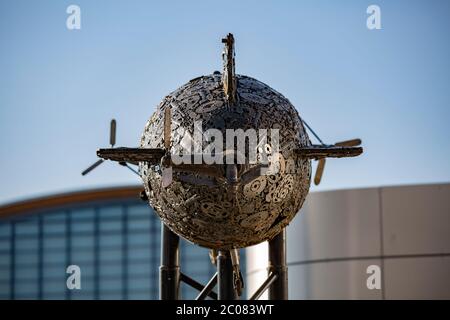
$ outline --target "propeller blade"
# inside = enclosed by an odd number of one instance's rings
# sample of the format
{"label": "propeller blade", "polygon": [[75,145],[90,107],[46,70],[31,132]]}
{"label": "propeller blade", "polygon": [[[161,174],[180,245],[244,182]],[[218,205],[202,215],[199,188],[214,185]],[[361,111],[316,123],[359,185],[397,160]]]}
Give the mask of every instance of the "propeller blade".
{"label": "propeller blade", "polygon": [[116,141],[116,120],[114,119],[112,119],[110,125],[110,145],[113,147],[115,145]]}
{"label": "propeller blade", "polygon": [[170,148],[171,142],[171,109],[170,107],[166,107],[164,114],[164,147],[166,150],[167,152]]}
{"label": "propeller blade", "polygon": [[324,169],[325,163],[326,163],[326,159],[325,158],[321,158],[318,162],[315,175],[314,180],[315,185],[319,185],[320,184]]}
{"label": "propeller blade", "polygon": [[335,142],[335,146],[348,147],[352,147],[361,145],[362,142],[361,139],[351,139],[353,140],[348,140],[336,143]]}
{"label": "propeller blade", "polygon": [[82,174],[83,176],[87,174],[98,166],[102,163],[103,163],[103,161],[105,160],[101,159],[99,160],[83,171]]}

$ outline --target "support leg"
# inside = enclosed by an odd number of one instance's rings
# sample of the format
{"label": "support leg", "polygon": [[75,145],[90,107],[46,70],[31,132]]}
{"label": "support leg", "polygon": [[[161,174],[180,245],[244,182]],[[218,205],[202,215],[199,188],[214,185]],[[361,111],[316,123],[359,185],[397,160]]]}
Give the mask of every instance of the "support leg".
{"label": "support leg", "polygon": [[178,300],[179,298],[180,275],[179,260],[179,237],[174,233],[163,223],[161,223],[161,255],[160,278],[159,290],[160,292],[160,300]]}
{"label": "support leg", "polygon": [[284,228],[280,233],[269,242],[269,261],[268,274],[275,273],[278,275],[277,279],[273,282],[269,289],[269,300],[288,300],[288,272],[286,262],[286,231]]}
{"label": "support leg", "polygon": [[233,284],[233,271],[231,259],[230,255],[228,251],[218,250],[217,262],[218,284],[218,300],[237,300],[237,295],[234,289]]}

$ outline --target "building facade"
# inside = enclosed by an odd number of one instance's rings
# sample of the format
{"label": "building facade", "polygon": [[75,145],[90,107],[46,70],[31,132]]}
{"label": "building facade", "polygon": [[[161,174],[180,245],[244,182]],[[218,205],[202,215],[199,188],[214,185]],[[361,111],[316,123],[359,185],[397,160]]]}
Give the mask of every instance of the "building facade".
{"label": "building facade", "polygon": [[[317,192],[309,195],[301,211],[287,229],[287,256],[289,271],[289,299],[410,299],[423,298],[450,299],[450,184],[436,184]],[[160,220],[147,203],[139,199],[140,187],[123,187],[78,192],[29,200],[0,207],[0,299],[158,299],[160,252]],[[216,271],[208,256],[208,250],[180,239],[181,271],[204,285]],[[241,257],[247,296],[251,296],[267,277],[267,242],[241,251]],[[70,275],[66,271],[69,265],[77,265],[81,271],[81,289],[68,289],[66,281]],[[198,292],[182,282],[181,299],[194,299]],[[376,287],[376,271],[379,267],[379,288]]]}
{"label": "building facade", "polygon": [[[140,187],[121,187],[72,193],[36,199],[7,205],[0,207],[0,299],[158,299],[160,252],[160,220],[147,203],[139,199]],[[181,238],[180,246],[181,271],[201,283],[206,283],[214,273],[215,269],[208,256],[208,250],[189,243]],[[81,273],[81,289],[68,289],[66,282],[70,274],[66,272],[69,265],[79,266]],[[195,298],[197,291],[182,283],[180,291],[182,300]]]}
{"label": "building facade", "polygon": [[[450,299],[450,184],[433,184],[406,186],[358,189],[318,192],[309,194],[303,207],[287,230],[287,258],[289,274],[289,299]],[[247,249],[247,287],[249,292],[254,292],[267,275],[267,244],[264,243]]]}

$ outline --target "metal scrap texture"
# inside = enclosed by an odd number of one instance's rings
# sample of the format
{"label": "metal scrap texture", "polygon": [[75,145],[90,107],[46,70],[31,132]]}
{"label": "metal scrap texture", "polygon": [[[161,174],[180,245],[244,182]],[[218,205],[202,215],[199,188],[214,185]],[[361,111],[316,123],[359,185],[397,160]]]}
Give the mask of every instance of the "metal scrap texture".
{"label": "metal scrap texture", "polygon": [[[145,162],[140,162],[140,170],[149,202],[164,223],[174,232],[192,242],[208,248],[225,249],[246,247],[271,239],[281,231],[294,217],[302,205],[309,190],[311,174],[311,160],[296,156],[293,150],[309,144],[309,139],[296,109],[284,96],[257,80],[246,76],[236,75],[238,102],[232,109],[228,105],[223,88],[220,73],[195,78],[165,97],[147,123],[141,139],[141,148],[163,148],[164,115],[166,108],[171,107],[172,121],[171,129],[172,153],[182,152],[183,137],[186,130],[193,136],[194,120],[203,120],[203,131],[213,128],[221,130],[225,137],[225,129],[265,129],[278,128],[280,133],[280,172],[274,175],[256,176],[250,180],[240,181],[237,185],[231,186],[217,178],[193,172],[175,172],[172,184],[166,188],[161,187],[161,171],[159,166],[152,166]],[[267,143],[264,147],[270,156],[271,143],[269,134]],[[253,169],[248,166],[241,166],[239,175]]]}

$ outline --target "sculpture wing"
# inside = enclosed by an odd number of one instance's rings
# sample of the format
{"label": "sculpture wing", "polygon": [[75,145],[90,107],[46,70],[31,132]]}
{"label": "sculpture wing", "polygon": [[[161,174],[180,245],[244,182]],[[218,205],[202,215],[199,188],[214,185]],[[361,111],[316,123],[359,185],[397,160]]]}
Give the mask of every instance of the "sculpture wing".
{"label": "sculpture wing", "polygon": [[161,160],[165,153],[164,149],[156,148],[127,148],[121,147],[119,148],[106,148],[97,150],[97,156],[101,158],[106,160],[110,160],[120,162],[125,162],[137,165],[140,162],[148,162],[152,164],[159,164]]}
{"label": "sculpture wing", "polygon": [[312,145],[304,147],[295,150],[295,152],[298,156],[303,157],[309,159],[336,158],[349,157],[354,157],[359,155],[363,153],[363,148],[361,147],[337,146],[335,145]]}
{"label": "sculpture wing", "polygon": [[[161,164],[161,160],[165,155],[164,149],[154,148],[127,148],[121,147],[119,148],[113,148],[97,149],[97,156],[103,159],[120,162],[125,162],[137,165],[140,162],[148,162],[155,165]],[[223,179],[223,175],[220,169],[220,165],[213,164],[209,165],[203,163],[201,164],[194,164],[194,155],[190,155],[187,157],[191,158],[191,164],[177,164],[169,163],[175,172],[186,172],[206,175]]]}

